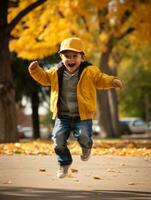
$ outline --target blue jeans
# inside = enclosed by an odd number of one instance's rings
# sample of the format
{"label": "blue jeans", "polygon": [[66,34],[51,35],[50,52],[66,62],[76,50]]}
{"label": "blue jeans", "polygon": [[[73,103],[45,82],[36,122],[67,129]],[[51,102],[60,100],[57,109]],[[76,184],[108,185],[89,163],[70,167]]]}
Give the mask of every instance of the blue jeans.
{"label": "blue jeans", "polygon": [[62,166],[64,165],[68,165],[72,163],[72,157],[70,151],[67,146],[67,141],[70,135],[71,131],[73,132],[73,135],[77,140],[82,148],[88,148],[88,149],[92,148],[92,120],[80,120],[80,118],[65,116],[61,116],[60,118],[56,118],[54,127],[52,135],[53,136],[54,144],[54,149],[57,155],[59,164]]}

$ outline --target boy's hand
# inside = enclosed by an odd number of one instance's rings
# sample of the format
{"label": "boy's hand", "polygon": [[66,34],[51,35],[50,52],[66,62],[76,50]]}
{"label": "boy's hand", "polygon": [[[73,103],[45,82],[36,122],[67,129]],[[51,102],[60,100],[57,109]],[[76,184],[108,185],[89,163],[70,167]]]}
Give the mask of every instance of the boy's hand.
{"label": "boy's hand", "polygon": [[31,70],[35,69],[38,65],[39,67],[38,61],[34,61],[30,63],[29,68]]}
{"label": "boy's hand", "polygon": [[123,84],[121,80],[115,78],[115,80],[114,78],[112,83],[113,87],[122,89],[123,88]]}

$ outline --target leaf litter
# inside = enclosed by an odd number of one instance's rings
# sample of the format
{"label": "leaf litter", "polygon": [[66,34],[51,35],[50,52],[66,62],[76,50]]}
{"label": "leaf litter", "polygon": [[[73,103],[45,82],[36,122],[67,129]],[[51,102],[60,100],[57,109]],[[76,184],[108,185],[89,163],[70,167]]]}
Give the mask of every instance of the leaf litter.
{"label": "leaf litter", "polygon": [[[145,160],[145,161],[149,161],[151,156],[151,141],[147,140],[118,140],[94,140],[94,144],[92,150],[92,154],[95,155],[107,155],[112,157],[113,155],[124,156],[143,156]],[[12,143],[0,144],[0,154],[9,155],[19,154],[30,155],[54,155],[53,142],[49,140],[45,140],[39,139],[37,140],[23,141],[16,143]],[[72,155],[80,155],[81,153],[81,149],[79,145],[76,141],[68,141],[68,146],[71,151]],[[124,163],[120,165],[124,166]]]}

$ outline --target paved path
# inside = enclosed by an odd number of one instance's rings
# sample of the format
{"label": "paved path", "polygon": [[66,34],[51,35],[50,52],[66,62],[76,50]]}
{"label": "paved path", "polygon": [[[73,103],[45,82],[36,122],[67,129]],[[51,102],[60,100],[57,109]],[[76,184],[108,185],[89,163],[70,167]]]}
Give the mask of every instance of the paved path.
{"label": "paved path", "polygon": [[34,156],[16,155],[12,156],[0,155],[0,200],[49,200],[71,200],[69,199],[78,200],[147,200],[151,199],[151,158],[145,159],[142,157],[125,157],[111,156],[113,157],[105,156],[92,156],[90,160],[86,162],[82,162],[78,156],[73,157],[74,161],[69,176],[64,179],[57,179],[56,176],[57,164],[55,156]]}

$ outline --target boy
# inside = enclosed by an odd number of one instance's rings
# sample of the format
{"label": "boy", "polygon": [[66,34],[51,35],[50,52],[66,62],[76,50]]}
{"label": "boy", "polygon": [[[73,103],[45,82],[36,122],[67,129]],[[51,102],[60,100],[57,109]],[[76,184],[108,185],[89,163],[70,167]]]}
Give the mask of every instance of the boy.
{"label": "boy", "polygon": [[92,120],[96,110],[96,89],[107,89],[111,88],[116,87],[122,88],[122,82],[118,79],[112,76],[110,76],[101,72],[98,67],[92,65],[86,61],[84,61],[84,49],[83,44],[80,38],[74,37],[76,38],[68,38],[64,40],[61,44],[59,53],[61,58],[61,63],[57,66],[45,71],[41,68],[39,66],[37,61],[32,62],[29,67],[29,71],[31,75],[36,81],[45,86],[51,86],[51,92],[50,109],[53,114],[53,119],[55,119],[55,123],[53,131],[54,149],[58,157],[59,169],[57,175],[58,178],[64,178],[67,174],[70,166],[72,162],[72,158],[69,150],[67,146],[67,140],[69,137],[71,131],[73,131],[73,134],[77,139],[82,149],[81,160],[86,161],[89,159],[91,153],[92,143]]}

